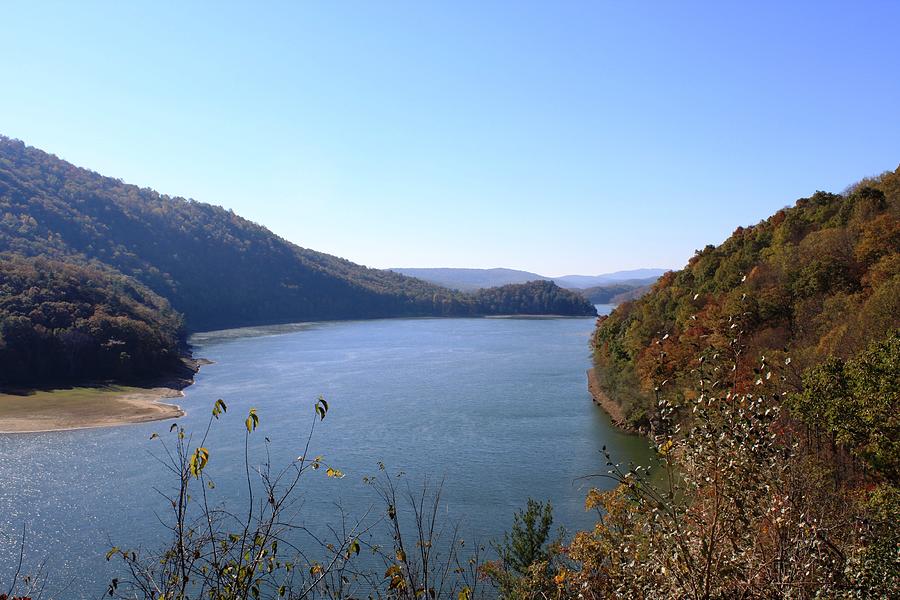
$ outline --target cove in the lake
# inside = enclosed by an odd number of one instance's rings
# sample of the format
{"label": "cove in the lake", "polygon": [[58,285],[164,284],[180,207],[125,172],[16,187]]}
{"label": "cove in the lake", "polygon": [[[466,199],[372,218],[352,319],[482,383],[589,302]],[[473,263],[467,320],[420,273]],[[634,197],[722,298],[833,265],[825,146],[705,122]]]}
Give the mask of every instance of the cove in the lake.
{"label": "cove in the lake", "polygon": [[[268,436],[276,465],[297,457],[312,418],[315,399],[321,394],[331,403],[328,416],[317,429],[311,454],[321,454],[347,475],[339,480],[315,474],[304,481],[302,519],[312,526],[337,519],[335,502],[355,516],[378,504],[362,477],[376,473],[379,460],[392,472],[402,470],[414,486],[425,477],[442,482],[447,519],[460,520],[463,537],[486,542],[501,535],[528,497],[553,500],[556,522],[571,531],[592,526],[595,515],[584,511],[584,496],[589,486],[605,487],[604,480],[581,478],[606,471],[600,450],[605,445],[622,461],[646,462],[650,454],[646,440],[615,430],[606,414],[591,402],[584,374],[590,365],[589,338],[595,322],[590,318],[551,319],[414,319],[319,323],[207,333],[192,338],[196,355],[215,361],[202,369],[180,403],[188,414],[178,421],[192,432],[204,428],[215,399],[224,398],[229,411],[212,429],[208,472],[217,481],[216,498],[240,499],[244,417],[252,406],[260,415],[259,435],[254,437],[256,457]],[[166,506],[154,487],[167,489],[174,483],[150,453],[161,450],[153,432],[165,437],[170,421],[101,429],[0,437],[0,529],[0,580],[8,579],[23,522],[27,528],[27,558],[33,563],[46,558],[51,592],[66,587],[62,597],[99,597],[115,572],[104,556],[109,547],[157,546],[167,538],[154,513],[165,516]]]}

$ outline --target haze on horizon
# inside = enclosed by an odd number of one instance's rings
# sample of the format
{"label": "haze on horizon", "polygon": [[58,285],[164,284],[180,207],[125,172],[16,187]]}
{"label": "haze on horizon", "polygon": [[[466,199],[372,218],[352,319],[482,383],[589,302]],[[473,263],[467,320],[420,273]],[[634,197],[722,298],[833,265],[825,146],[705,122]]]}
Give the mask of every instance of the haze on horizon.
{"label": "haze on horizon", "polygon": [[847,3],[834,1],[736,5],[696,3],[446,4],[271,4],[264,11],[249,3],[205,5],[103,3],[6,6],[0,26],[0,60],[6,80],[0,99],[0,132],[98,172],[159,191],[224,206],[301,245],[376,267],[508,267],[552,276],[601,273],[646,267],[679,268],[697,248],[724,240],[736,226],[752,224],[818,189],[840,191],[862,174],[894,169],[900,159],[900,58],[895,41],[900,5],[892,2]]}

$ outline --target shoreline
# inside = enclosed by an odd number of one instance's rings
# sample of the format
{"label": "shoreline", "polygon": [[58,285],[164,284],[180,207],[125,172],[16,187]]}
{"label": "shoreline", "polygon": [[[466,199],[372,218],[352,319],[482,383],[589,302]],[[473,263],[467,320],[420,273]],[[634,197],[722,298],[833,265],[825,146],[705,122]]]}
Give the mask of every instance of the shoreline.
{"label": "shoreline", "polygon": [[607,413],[616,428],[632,433],[639,434],[639,431],[628,425],[622,408],[606,395],[602,390],[597,379],[596,372],[592,366],[587,371],[588,390],[592,397],[593,403],[598,406]]}
{"label": "shoreline", "polygon": [[179,418],[187,414],[180,405],[162,401],[169,399],[185,397],[184,389],[194,383],[194,376],[202,365],[211,364],[209,360],[184,357],[182,367],[164,377],[130,386],[109,382],[102,382],[64,388],[18,390],[11,392],[0,392],[0,435],[57,432],[135,424]]}

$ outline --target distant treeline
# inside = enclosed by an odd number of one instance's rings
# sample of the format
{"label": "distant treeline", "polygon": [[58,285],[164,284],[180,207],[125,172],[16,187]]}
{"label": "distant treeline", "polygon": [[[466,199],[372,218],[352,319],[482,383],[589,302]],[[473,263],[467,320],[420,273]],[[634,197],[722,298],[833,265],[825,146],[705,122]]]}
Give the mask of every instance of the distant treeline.
{"label": "distant treeline", "polygon": [[[79,298],[76,272],[104,273],[112,281],[125,282],[146,299],[152,293],[167,300],[183,317],[185,328],[174,332],[174,338],[185,338],[185,332],[270,323],[333,319],[411,316],[467,316],[505,314],[542,314],[595,315],[594,307],[582,297],[545,281],[465,294],[388,271],[367,268],[339,258],[297,246],[221,207],[163,195],[79,168],[21,142],[0,136],[0,251],[6,274],[26,268],[15,257],[44,257],[48,260],[33,268],[42,276],[67,264],[71,267],[65,296],[71,300]],[[2,316],[0,346],[6,360],[17,360],[14,375],[11,361],[0,364],[0,381],[45,381],[49,369],[25,357],[21,334],[14,351],[3,331],[26,331],[32,308],[24,306]],[[86,376],[120,377],[120,373],[152,371],[158,363],[154,357],[171,349],[167,341],[152,352],[129,353],[128,367],[100,360],[97,367],[80,372]],[[167,315],[152,314],[160,305],[154,301],[141,314],[117,314],[153,328],[169,320]],[[45,341],[63,333],[38,319],[31,321],[32,339]],[[50,277],[35,282],[38,287],[45,286],[46,297],[56,297],[58,280]],[[107,306],[126,306],[126,301],[113,301],[120,288],[105,284]],[[81,304],[91,305],[96,291],[86,283]],[[56,347],[63,353],[74,347],[58,338]],[[67,369],[54,371],[59,378],[69,378]],[[110,341],[98,330],[98,345]]]}

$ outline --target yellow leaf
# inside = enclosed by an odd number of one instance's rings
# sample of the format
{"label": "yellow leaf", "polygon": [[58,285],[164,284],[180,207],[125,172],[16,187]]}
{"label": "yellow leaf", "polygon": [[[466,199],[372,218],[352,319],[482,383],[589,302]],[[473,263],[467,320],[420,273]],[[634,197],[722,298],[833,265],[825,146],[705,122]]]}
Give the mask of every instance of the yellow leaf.
{"label": "yellow leaf", "polygon": [[208,462],[209,456],[209,451],[203,447],[198,447],[191,457],[189,466],[191,475],[198,478]]}
{"label": "yellow leaf", "polygon": [[255,408],[251,408],[248,416],[245,423],[248,433],[252,432],[258,426],[259,420]]}
{"label": "yellow leaf", "polygon": [[673,440],[669,439],[671,440],[666,441],[659,449],[659,453],[661,456],[665,456],[673,446]]}
{"label": "yellow leaf", "polygon": [[591,510],[602,505],[605,495],[599,490],[593,487],[588,493],[585,502],[585,510]]}

